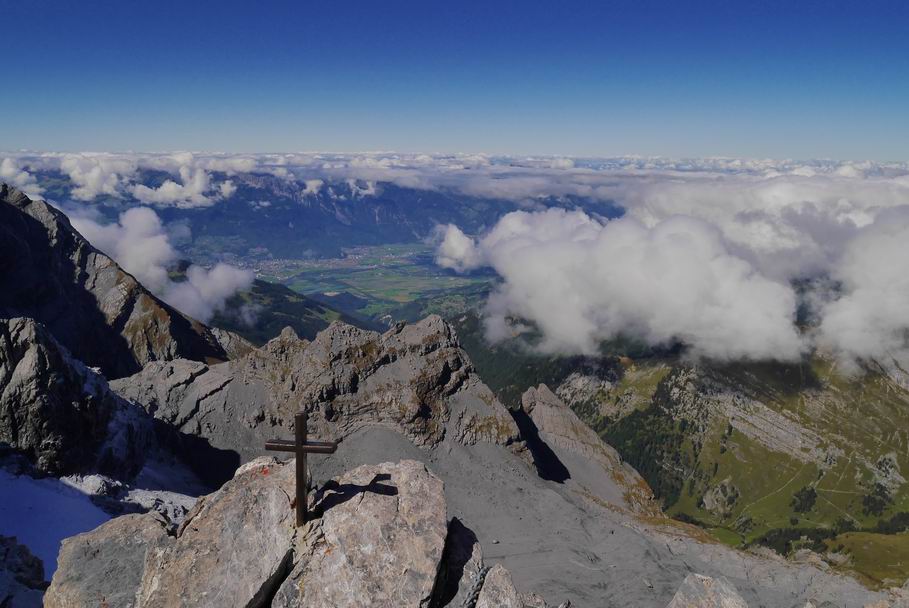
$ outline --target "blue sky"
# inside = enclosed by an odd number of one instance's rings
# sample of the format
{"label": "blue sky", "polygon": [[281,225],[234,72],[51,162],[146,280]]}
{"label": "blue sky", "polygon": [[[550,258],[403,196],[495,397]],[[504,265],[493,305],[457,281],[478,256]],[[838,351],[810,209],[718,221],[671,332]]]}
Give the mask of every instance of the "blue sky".
{"label": "blue sky", "polygon": [[694,2],[411,2],[159,2],[62,2],[47,0],[0,0],[4,39],[0,63],[5,82],[0,100],[0,149],[87,150],[359,151],[377,150],[602,156],[627,154],[909,160],[909,9],[901,2]]}

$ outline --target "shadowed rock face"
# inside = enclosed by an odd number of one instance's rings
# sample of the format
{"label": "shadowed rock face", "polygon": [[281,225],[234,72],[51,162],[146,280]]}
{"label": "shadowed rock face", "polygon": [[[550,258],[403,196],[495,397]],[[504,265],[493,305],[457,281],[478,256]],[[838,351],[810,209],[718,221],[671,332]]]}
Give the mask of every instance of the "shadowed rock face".
{"label": "shadowed rock face", "polygon": [[109,379],[136,373],[148,362],[183,357],[198,360],[226,360],[228,355],[216,336],[204,325],[180,313],[155,297],[107,256],[93,247],[74,229],[65,215],[42,201],[33,201],[22,192],[0,183],[0,317],[31,317],[46,325],[54,336],[80,360],[91,366],[100,367]]}
{"label": "shadowed rock face", "polygon": [[[57,570],[44,600],[47,608],[96,605],[103,603],[110,608],[142,608],[202,606],[348,608],[389,606],[439,608],[456,604],[439,602],[433,591],[441,585],[439,572],[449,572],[446,562],[447,511],[442,482],[418,462],[406,461],[359,467],[339,477],[318,492],[316,512],[322,515],[298,530],[293,527],[294,511],[288,494],[293,492],[294,465],[263,458],[245,465],[220,491],[202,498],[173,537],[152,514],[124,516],[64,542]],[[494,598],[502,594],[500,579],[511,580],[499,567],[492,581],[498,586],[486,594]],[[546,607],[540,602],[526,606]]]}
{"label": "shadowed rock face", "polygon": [[15,538],[0,535],[0,606],[12,608],[40,608],[42,604],[42,596],[47,583],[44,580],[44,569],[40,559],[32,555],[27,548],[17,543]]}
{"label": "shadowed rock face", "polygon": [[522,395],[522,410],[528,413],[542,441],[550,447],[572,477],[589,492],[612,504],[643,515],[660,516],[661,512],[648,485],[632,467],[624,463],[615,449],[608,445],[545,385],[530,389]]}
{"label": "shadowed rock face", "polygon": [[[310,342],[299,338],[290,330],[240,359],[214,366],[185,360],[151,363],[140,373],[111,383],[120,395],[144,405],[155,417],[183,433],[202,437],[218,449],[235,451],[244,462],[261,454],[264,441],[277,435],[292,436],[293,414],[304,409],[310,413],[309,424],[311,434],[341,441],[362,428],[380,426],[399,431],[417,446],[435,447],[447,436],[464,445],[489,442],[521,449],[518,430],[510,414],[479,379],[449,326],[437,315],[416,323],[398,326],[382,334],[335,322]],[[198,463],[211,470],[214,463]]]}
{"label": "shadowed rock face", "polygon": [[30,319],[15,318],[0,321],[0,441],[25,454],[38,470],[52,474],[65,474],[91,470],[119,476],[130,476],[140,469],[146,451],[153,441],[152,421],[141,408],[122,399],[112,392],[102,376],[73,358],[49,333],[46,328]]}

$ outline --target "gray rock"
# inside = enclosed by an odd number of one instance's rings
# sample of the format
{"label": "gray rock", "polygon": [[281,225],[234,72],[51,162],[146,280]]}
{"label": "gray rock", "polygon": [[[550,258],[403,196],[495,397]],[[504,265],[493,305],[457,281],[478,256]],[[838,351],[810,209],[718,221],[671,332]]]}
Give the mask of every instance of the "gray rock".
{"label": "gray rock", "polygon": [[[420,462],[406,461],[359,467],[327,483],[314,494],[314,519],[296,530],[292,502],[294,466],[263,458],[246,464],[221,490],[201,499],[172,536],[155,514],[127,515],[111,520],[93,531],[65,540],[57,568],[44,602],[48,608],[103,605],[113,608],[145,608],[195,606],[283,607],[440,606],[433,593],[444,584],[439,573],[455,571],[445,562],[452,553],[443,550],[459,542],[448,534],[447,510],[442,482]],[[460,568],[465,573],[478,567],[479,548],[470,547],[473,564]]]}
{"label": "gray rock", "polygon": [[655,516],[663,515],[647,483],[631,466],[624,462],[614,448],[608,445],[545,385],[541,384],[536,388],[529,388],[522,396],[522,409],[527,412],[537,429],[540,439],[548,445],[567,468],[574,482],[580,484],[589,495],[610,505],[644,515]]}
{"label": "gray rock", "polygon": [[138,593],[147,566],[173,539],[167,535],[161,522],[151,515],[125,515],[109,521],[93,531],[67,539],[63,542],[58,558],[58,566],[44,599],[44,608],[81,608],[87,606],[106,606],[110,608],[139,608]]}
{"label": "gray rock", "polygon": [[[437,446],[447,434],[462,443],[493,442],[521,451],[520,437],[512,416],[479,379],[450,327],[436,315],[411,325],[400,325],[382,334],[335,322],[310,342],[299,338],[288,328],[278,337],[240,359],[216,365],[184,360],[151,363],[139,374],[112,382],[113,389],[126,398],[143,404],[154,416],[187,435],[202,437],[213,448],[239,454],[239,462],[247,462],[261,452],[263,442],[275,436],[291,436],[293,417],[301,409],[309,412],[310,433],[341,441],[363,427],[379,426],[398,430],[418,446]],[[192,459],[210,471],[220,466],[199,456]]]}
{"label": "gray rock", "polygon": [[521,594],[515,589],[511,575],[507,569],[500,564],[485,570],[482,585],[477,596],[474,608],[548,608],[546,602],[536,594]]}
{"label": "gray rock", "polygon": [[0,183],[0,292],[0,317],[30,317],[42,322],[74,356],[92,366],[100,367],[109,379],[136,373],[148,362],[182,357],[199,360],[226,360],[227,355],[219,339],[204,325],[180,313],[154,296],[106,255],[93,247],[73,228],[66,216],[43,201],[33,201],[22,192]]}
{"label": "gray rock", "polygon": [[45,605],[51,608],[97,605],[103,601],[111,608],[125,607],[146,608],[154,607],[227,605],[252,607],[261,606],[285,573],[291,556],[294,516],[290,496],[293,492],[293,468],[267,458],[250,464],[218,492],[200,499],[173,537],[168,535],[163,523],[155,514],[127,515],[114,519],[91,532],[66,540],[60,552],[58,567],[46,596]]}
{"label": "gray rock", "polygon": [[446,507],[441,480],[429,473],[422,463],[411,461],[358,468],[342,476],[321,492],[317,508],[325,513],[314,525],[315,531],[308,535],[297,557],[298,563],[279,590],[272,605],[276,607],[348,608],[374,606],[428,607],[433,592],[446,538]]}
{"label": "gray rock", "polygon": [[7,608],[40,608],[42,604],[42,598],[47,584],[44,580],[44,569],[41,560],[34,556],[25,546],[21,545],[12,537],[0,536],[0,606]]}
{"label": "gray rock", "polygon": [[141,468],[145,453],[154,442],[151,418],[139,407],[127,402],[112,392],[102,376],[73,358],[50,334],[43,326],[30,319],[16,318],[0,321],[0,440],[26,455],[41,472],[55,474],[96,470],[116,475],[131,476]]}
{"label": "gray rock", "polygon": [[684,580],[681,586],[666,608],[748,608],[747,604],[738,593],[734,586],[727,581],[697,574],[689,574]]}

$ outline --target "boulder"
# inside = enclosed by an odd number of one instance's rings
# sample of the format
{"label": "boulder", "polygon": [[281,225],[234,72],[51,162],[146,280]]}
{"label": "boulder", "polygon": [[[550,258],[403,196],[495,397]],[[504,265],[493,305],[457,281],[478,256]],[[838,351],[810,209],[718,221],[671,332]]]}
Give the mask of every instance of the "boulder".
{"label": "boulder", "polygon": [[510,572],[499,563],[489,568],[484,570],[485,575],[476,600],[475,608],[547,608],[546,602],[540,597],[535,594],[521,594],[515,589]]}
{"label": "boulder", "polygon": [[601,439],[592,429],[582,422],[572,410],[543,383],[536,388],[530,387],[521,397],[523,411],[527,412],[541,440],[552,449],[575,481],[585,486],[586,491],[611,505],[621,507],[639,514],[654,516],[661,516],[661,511],[647,483],[634,468],[624,462],[616,450]]}
{"label": "boulder", "polygon": [[45,599],[45,607],[54,608],[96,605],[103,601],[109,608],[231,605],[253,607],[260,606],[274,589],[276,578],[282,578],[290,561],[294,526],[294,513],[291,506],[294,478],[293,466],[283,465],[270,459],[261,459],[243,469],[219,491],[200,499],[172,537],[167,532],[166,523],[156,514],[128,515],[113,519],[93,531],[65,540],[58,559],[58,566]]}
{"label": "boulder", "polygon": [[[45,598],[47,608],[103,605],[112,608],[143,608],[205,606],[274,607],[360,607],[371,606],[432,607],[455,606],[450,595],[442,603],[443,572],[457,577],[449,581],[455,591],[476,583],[459,580],[482,568],[480,552],[469,532],[458,540],[449,533],[443,483],[420,462],[408,461],[361,466],[332,480],[312,494],[313,518],[299,529],[294,527],[294,465],[263,458],[244,465],[221,490],[200,499],[178,530],[169,535],[165,524],[157,514],[127,515],[111,520],[93,531],[66,540],[59,555],[59,564]],[[464,548],[451,550],[459,541],[470,544],[469,556],[455,563],[453,556],[462,554]],[[497,585],[511,579],[497,571],[491,582]],[[491,588],[488,597],[502,593]]]}
{"label": "boulder", "polygon": [[687,576],[666,608],[747,608],[747,604],[732,584],[723,579],[719,579],[692,573]]}
{"label": "boulder", "polygon": [[397,464],[386,463],[374,466],[361,466],[330,483],[320,492],[316,510],[324,513],[302,545],[294,569],[278,591],[273,607],[347,608],[378,606],[422,607],[430,604],[445,543],[447,527],[446,507],[442,482],[417,461],[403,461]]}

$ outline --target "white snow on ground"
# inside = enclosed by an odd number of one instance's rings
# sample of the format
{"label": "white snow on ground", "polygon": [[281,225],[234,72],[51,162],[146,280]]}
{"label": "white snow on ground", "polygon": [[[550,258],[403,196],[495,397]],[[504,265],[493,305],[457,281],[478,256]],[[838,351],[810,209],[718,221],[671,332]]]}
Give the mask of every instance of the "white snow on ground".
{"label": "white snow on ground", "polygon": [[0,469],[0,535],[14,536],[44,562],[45,576],[49,581],[57,567],[57,557],[62,540],[68,537],[91,530],[110,519],[109,515],[93,504],[86,495],[54,478],[36,479],[24,475],[17,476]]}

